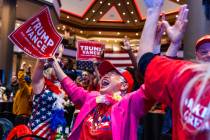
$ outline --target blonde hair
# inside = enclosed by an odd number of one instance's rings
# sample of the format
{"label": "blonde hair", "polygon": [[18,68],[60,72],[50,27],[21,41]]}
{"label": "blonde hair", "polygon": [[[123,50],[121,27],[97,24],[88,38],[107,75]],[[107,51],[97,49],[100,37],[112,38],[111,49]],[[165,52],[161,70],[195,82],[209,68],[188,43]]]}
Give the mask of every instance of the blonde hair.
{"label": "blonde hair", "polygon": [[[189,70],[196,73],[188,82],[185,87],[182,93],[180,103],[180,113],[182,122],[184,129],[188,130],[190,132],[195,134],[198,132],[202,131],[204,128],[201,127],[197,130],[193,131],[188,128],[183,121],[183,109],[185,101],[185,100],[189,95],[191,91],[196,84],[200,83],[199,88],[199,89],[196,94],[196,98],[192,106],[195,107],[198,103],[202,96],[206,91],[208,87],[208,85],[210,78],[210,63],[208,63],[202,62],[204,63],[188,65],[183,68],[179,73],[177,76],[178,77],[182,75],[184,73]],[[204,121],[208,121],[210,118],[210,111],[209,113],[210,107],[210,102],[208,105],[208,110],[205,116]]]}

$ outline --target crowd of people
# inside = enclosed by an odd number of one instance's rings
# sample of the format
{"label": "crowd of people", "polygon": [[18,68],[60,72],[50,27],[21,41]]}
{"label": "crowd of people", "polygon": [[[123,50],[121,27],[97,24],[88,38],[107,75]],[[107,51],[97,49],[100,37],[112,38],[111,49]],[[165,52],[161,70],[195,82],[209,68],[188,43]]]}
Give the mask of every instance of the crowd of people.
{"label": "crowd of people", "polygon": [[[146,113],[150,111],[154,112],[158,108],[161,112],[169,109],[173,116],[165,117],[170,120],[162,126],[169,125],[169,129],[172,129],[172,140],[206,140],[210,139],[210,95],[209,97],[210,62],[210,34],[199,39],[195,45],[196,51],[196,60],[190,61],[177,59],[177,53],[182,44],[184,34],[188,21],[188,14],[189,10],[187,5],[182,5],[180,9],[179,14],[174,25],[170,25],[161,12],[164,0],[144,0],[147,7],[147,16],[140,40],[138,53],[136,58],[132,51],[129,41],[126,37],[121,47],[128,52],[134,68],[127,68],[123,71],[119,71],[113,64],[106,60],[93,62],[94,72],[86,71],[79,71],[73,68],[73,61],[62,57],[64,49],[62,45],[59,48],[58,55],[46,60],[38,60],[32,74],[31,71],[31,66],[26,67],[26,63],[22,63],[18,72],[18,76],[12,76],[12,93],[14,93],[13,113],[16,115],[26,115],[29,119],[27,123],[27,133],[35,135],[47,139],[92,140],[135,140],[142,138],[137,136],[137,132],[142,120]],[[160,41],[164,31],[166,31],[171,43],[165,55],[161,55],[160,49],[161,45]],[[75,106],[75,111],[70,114],[72,119],[69,124],[68,106]],[[6,100],[3,93],[7,89],[0,87],[0,100]],[[16,131],[8,134],[9,139],[17,133]],[[67,124],[71,125],[66,132]]]}

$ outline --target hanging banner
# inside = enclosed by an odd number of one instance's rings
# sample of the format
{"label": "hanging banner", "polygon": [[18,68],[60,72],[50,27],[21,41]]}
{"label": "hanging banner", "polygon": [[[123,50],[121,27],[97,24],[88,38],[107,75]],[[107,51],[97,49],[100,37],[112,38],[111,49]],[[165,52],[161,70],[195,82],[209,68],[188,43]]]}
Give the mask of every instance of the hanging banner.
{"label": "hanging banner", "polygon": [[86,60],[101,59],[102,56],[104,51],[105,45],[102,43],[94,41],[77,41],[77,60]]}
{"label": "hanging banner", "polygon": [[40,59],[44,59],[49,58],[53,56],[57,48],[61,42],[62,38],[56,30],[53,24],[49,9],[48,7],[45,7],[41,12],[36,15],[28,20],[13,32],[9,35],[9,39],[17,46],[21,49],[27,54],[32,57]]}

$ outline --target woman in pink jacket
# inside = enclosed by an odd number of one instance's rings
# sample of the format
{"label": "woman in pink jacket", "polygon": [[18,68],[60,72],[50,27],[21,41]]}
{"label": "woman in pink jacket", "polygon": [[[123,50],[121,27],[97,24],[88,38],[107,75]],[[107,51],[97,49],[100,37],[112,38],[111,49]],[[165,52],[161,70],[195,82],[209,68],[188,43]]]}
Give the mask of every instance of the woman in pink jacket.
{"label": "woman in pink jacket", "polygon": [[81,106],[80,114],[79,112],[71,134],[69,137],[69,140],[127,140],[137,140],[137,128],[139,119],[144,115],[145,111],[149,109],[150,104],[147,99],[144,95],[144,88],[142,87],[136,91],[126,94],[128,92],[127,89],[133,89],[129,86],[132,86],[133,82],[131,75],[128,73],[120,73],[110,62],[106,61],[102,62],[99,68],[99,72],[102,77],[100,81],[100,91],[93,91],[89,92],[81,87],[79,87],[69,78],[65,74],[60,67],[56,60],[54,58],[53,66],[57,76],[66,92],[72,100],[74,104]]}

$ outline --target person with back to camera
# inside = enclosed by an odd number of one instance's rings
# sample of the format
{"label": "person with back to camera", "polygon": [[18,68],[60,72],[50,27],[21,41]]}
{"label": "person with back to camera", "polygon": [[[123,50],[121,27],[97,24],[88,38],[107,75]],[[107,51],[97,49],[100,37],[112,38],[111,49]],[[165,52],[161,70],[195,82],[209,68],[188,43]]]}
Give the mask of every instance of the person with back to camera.
{"label": "person with back to camera", "polygon": [[[29,120],[29,124],[28,124],[34,134],[47,139],[54,140],[59,134],[64,135],[64,132],[62,131],[66,126],[66,121],[64,117],[65,92],[63,90],[55,74],[54,70],[49,63],[44,60],[37,60],[32,76],[32,83],[33,93],[34,97],[33,98],[32,113]],[[62,47],[62,45],[59,46]],[[59,57],[58,60],[59,62]]]}
{"label": "person with back to camera", "polygon": [[[155,37],[155,32],[157,28],[157,24],[163,3],[163,0],[154,0],[147,4],[149,8],[148,11],[149,15],[147,17],[140,41],[140,45],[137,59],[140,70],[145,76],[145,96],[150,98],[152,100],[156,100],[167,104],[172,107],[173,127],[173,131],[172,135],[174,140],[206,140],[210,139],[210,90],[209,86],[210,72],[210,63],[193,63],[189,61],[179,60],[175,60],[167,58],[168,57],[154,55],[152,52],[154,48],[153,44]],[[182,38],[180,32],[184,32],[187,21],[188,22],[187,18],[188,12],[187,5],[183,5],[181,9],[178,20],[180,22],[170,30],[175,34],[178,33],[178,37]]]}

